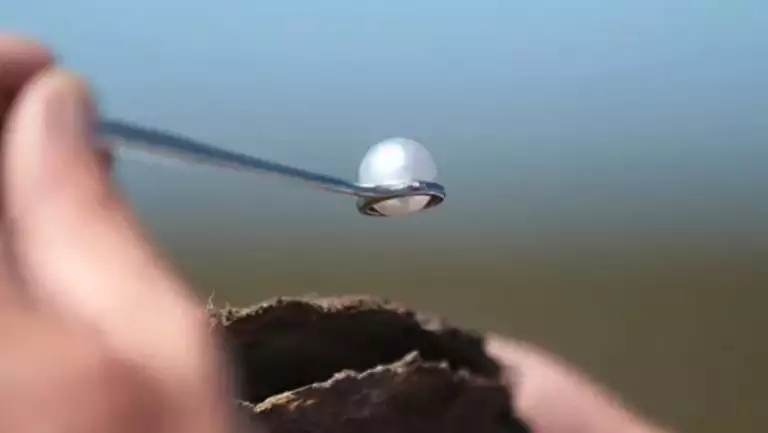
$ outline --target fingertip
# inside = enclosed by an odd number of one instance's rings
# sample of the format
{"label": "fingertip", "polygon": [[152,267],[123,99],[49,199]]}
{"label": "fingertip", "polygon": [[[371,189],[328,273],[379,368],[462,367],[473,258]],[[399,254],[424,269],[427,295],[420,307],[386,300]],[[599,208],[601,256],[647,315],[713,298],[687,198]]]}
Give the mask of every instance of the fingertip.
{"label": "fingertip", "polygon": [[0,88],[5,89],[17,87],[27,80],[39,70],[54,62],[54,57],[50,50],[43,44],[37,40],[27,36],[11,34],[0,34]]}
{"label": "fingertip", "polygon": [[9,120],[14,122],[10,125],[17,133],[23,130],[28,133],[41,132],[48,129],[48,122],[51,117],[56,117],[63,104],[71,104],[69,108],[81,111],[88,111],[92,110],[90,93],[85,81],[73,73],[62,68],[44,68],[31,77],[26,85],[20,90],[16,102],[12,108]]}
{"label": "fingertip", "polygon": [[70,70],[60,67],[49,67],[40,71],[30,79],[29,83],[22,91],[20,95],[26,96],[28,102],[44,103],[54,99],[69,98],[76,100],[83,104],[91,104],[91,96],[89,88],[85,80],[77,74]]}
{"label": "fingertip", "polygon": [[30,53],[46,56],[50,54],[46,46],[38,41],[37,39],[27,35],[9,32],[0,33],[0,53],[4,53],[9,51],[13,51],[32,52]]}
{"label": "fingertip", "polygon": [[659,429],[629,409],[619,397],[561,358],[532,344],[489,333],[486,337],[486,352],[502,366],[503,377],[512,394],[512,404],[519,415],[536,431],[549,433],[591,431],[596,433],[621,431],[637,433],[662,433]]}
{"label": "fingertip", "polygon": [[92,128],[95,116],[90,92],[84,80],[73,73],[60,68],[49,68],[38,73],[21,92],[10,112],[4,133],[6,206],[13,213],[32,205],[58,199],[73,193],[94,195],[94,188],[102,189],[107,176],[95,153]]}
{"label": "fingertip", "polygon": [[506,365],[519,365],[523,363],[527,363],[533,357],[540,359],[548,359],[549,357],[540,349],[528,343],[493,333],[487,333],[485,340],[485,347],[488,354],[493,358]]}

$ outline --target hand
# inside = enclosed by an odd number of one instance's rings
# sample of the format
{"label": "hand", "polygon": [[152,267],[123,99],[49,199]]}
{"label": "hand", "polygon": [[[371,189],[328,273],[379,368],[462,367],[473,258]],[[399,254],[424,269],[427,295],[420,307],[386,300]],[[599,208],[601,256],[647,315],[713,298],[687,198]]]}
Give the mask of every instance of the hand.
{"label": "hand", "polygon": [[2,128],[2,161],[0,172],[0,354],[0,432],[51,432],[72,433],[155,432],[228,433],[229,397],[218,348],[211,337],[204,308],[146,240],[131,210],[110,182],[108,155],[95,149],[91,126],[93,114],[85,84],[53,64],[51,56],[42,46],[25,39],[0,35],[0,124]]}
{"label": "hand", "polygon": [[539,349],[528,344],[512,341],[499,336],[492,335],[488,337],[487,351],[501,365],[510,387],[513,398],[512,404],[519,415],[531,428],[534,433],[664,433],[661,429],[652,425],[623,407],[618,399],[596,385],[572,367]]}

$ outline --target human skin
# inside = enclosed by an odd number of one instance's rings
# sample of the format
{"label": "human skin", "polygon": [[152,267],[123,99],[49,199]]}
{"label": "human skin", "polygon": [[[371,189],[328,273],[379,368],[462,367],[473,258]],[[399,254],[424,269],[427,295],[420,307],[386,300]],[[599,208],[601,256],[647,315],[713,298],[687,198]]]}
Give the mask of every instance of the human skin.
{"label": "human skin", "polygon": [[500,365],[514,399],[511,403],[515,410],[535,433],[669,433],[628,409],[615,395],[597,384],[565,361],[539,348],[524,342],[516,341],[498,335],[492,334],[487,336],[486,350]]}
{"label": "human skin", "polygon": [[217,344],[211,337],[204,309],[146,239],[133,212],[110,181],[108,157],[93,150],[91,133],[92,109],[85,83],[54,65],[50,53],[35,41],[4,35],[0,39],[0,103],[2,123],[0,250],[0,401],[0,432],[37,432],[85,433],[138,432],[184,432],[207,433],[229,432],[228,393]]}
{"label": "human skin", "polygon": [[[133,211],[110,180],[109,154],[96,150],[91,126],[95,113],[86,84],[71,73],[57,66],[47,48],[32,39],[0,34],[0,115],[2,154],[0,165],[0,370],[0,432],[87,433],[222,433],[232,431],[227,373],[218,343],[210,334],[204,306],[148,239]],[[661,431],[622,407],[616,399],[564,363],[534,347],[498,336],[489,336],[488,350],[509,373],[515,407],[536,433],[656,433]]]}

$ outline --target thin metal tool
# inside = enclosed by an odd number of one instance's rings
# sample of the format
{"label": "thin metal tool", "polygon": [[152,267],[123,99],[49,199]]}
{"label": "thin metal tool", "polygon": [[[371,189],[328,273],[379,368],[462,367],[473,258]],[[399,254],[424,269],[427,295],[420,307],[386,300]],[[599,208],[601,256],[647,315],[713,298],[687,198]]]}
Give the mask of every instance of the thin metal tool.
{"label": "thin metal tool", "polygon": [[104,119],[97,126],[109,145],[130,149],[135,149],[175,159],[247,172],[256,172],[280,176],[303,182],[328,191],[358,197],[357,208],[360,213],[371,216],[393,216],[419,212],[439,205],[446,197],[445,188],[434,180],[437,170],[428,152],[418,143],[404,139],[386,140],[372,147],[361,164],[359,172],[361,182],[353,182],[340,178],[289,166],[242,153],[226,150],[180,135],[116,120]]}

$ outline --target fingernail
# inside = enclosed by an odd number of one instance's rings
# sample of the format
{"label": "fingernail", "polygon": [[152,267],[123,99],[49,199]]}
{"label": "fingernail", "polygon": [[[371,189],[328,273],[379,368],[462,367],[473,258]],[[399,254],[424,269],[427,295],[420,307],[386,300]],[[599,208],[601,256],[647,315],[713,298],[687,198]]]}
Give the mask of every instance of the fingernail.
{"label": "fingernail", "polygon": [[56,76],[51,78],[52,80],[48,101],[45,105],[43,115],[43,126],[52,139],[51,142],[69,146],[90,146],[93,135],[93,106],[88,90],[82,81],[69,73],[56,71]]}

